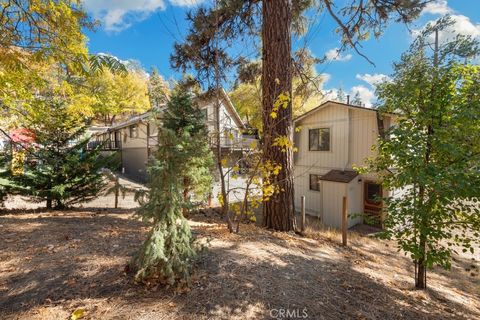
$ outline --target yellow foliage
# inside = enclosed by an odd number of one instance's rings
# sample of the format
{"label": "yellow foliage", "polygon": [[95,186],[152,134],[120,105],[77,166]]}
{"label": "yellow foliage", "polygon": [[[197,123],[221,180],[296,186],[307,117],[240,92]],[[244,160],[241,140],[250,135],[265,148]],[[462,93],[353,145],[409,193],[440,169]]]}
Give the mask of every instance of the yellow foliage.
{"label": "yellow foliage", "polygon": [[276,146],[278,147],[284,152],[288,151],[288,150],[293,148],[293,141],[287,136],[277,136],[279,137],[275,137],[272,146]]}
{"label": "yellow foliage", "polygon": [[139,113],[144,112],[150,108],[150,104],[148,96],[148,88],[147,79],[145,75],[138,71],[132,70],[125,74],[121,73],[114,73],[108,70],[103,70],[102,72],[92,75],[88,80],[89,86],[92,90],[91,93],[96,100],[92,110],[99,116],[113,116],[124,113]]}
{"label": "yellow foliage", "polygon": [[11,168],[13,176],[17,176],[22,175],[24,172],[24,165],[26,156],[25,151],[21,150],[22,151],[15,151],[13,152]]}
{"label": "yellow foliage", "polygon": [[84,317],[85,310],[83,309],[76,309],[76,310],[72,312],[70,319],[72,320],[76,320],[80,319]]}

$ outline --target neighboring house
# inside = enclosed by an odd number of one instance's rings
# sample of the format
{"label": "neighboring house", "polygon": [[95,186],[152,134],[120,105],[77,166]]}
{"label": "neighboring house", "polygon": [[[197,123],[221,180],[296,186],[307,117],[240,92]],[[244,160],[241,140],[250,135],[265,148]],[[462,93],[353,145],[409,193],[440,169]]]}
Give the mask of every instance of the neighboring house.
{"label": "neighboring house", "polygon": [[[100,144],[102,145],[105,153],[116,152],[119,157],[121,170],[125,176],[137,181],[144,182],[147,176],[146,170],[148,159],[157,146],[157,137],[158,133],[157,122],[154,118],[154,112],[150,111],[145,113],[131,118],[123,122],[96,132],[92,136],[90,147]],[[220,92],[220,127],[222,152],[232,153],[237,152],[241,153],[243,149],[247,148],[254,139],[251,137],[242,136],[245,126],[225,91],[222,89]],[[216,119],[216,96],[206,100],[198,100],[197,102],[200,108],[204,112],[208,130],[211,136],[212,149],[215,145]],[[156,112],[159,116],[165,108],[161,108]]]}
{"label": "neighboring house", "polygon": [[386,115],[381,117],[377,110],[330,101],[327,101],[316,108],[302,115],[294,120],[295,126],[301,130],[295,134],[295,145],[298,149],[294,156],[295,188],[295,206],[299,211],[302,194],[306,197],[305,206],[307,214],[319,217],[323,224],[329,227],[340,228],[342,220],[343,197],[347,197],[349,219],[348,228],[363,221],[362,213],[380,217],[382,204],[377,202],[376,196],[385,194],[381,184],[373,174],[365,175],[360,175],[352,168],[364,165],[366,158],[374,155],[372,148],[379,136],[384,134],[386,128],[390,127],[393,121],[392,116]]}

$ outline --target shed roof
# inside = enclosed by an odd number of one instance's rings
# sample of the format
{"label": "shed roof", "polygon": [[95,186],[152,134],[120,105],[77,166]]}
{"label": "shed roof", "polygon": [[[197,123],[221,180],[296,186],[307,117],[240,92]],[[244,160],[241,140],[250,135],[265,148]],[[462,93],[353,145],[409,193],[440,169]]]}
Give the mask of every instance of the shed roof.
{"label": "shed roof", "polygon": [[358,172],[351,170],[336,170],[334,169],[325,174],[320,177],[320,180],[327,181],[346,183],[348,183],[358,176]]}

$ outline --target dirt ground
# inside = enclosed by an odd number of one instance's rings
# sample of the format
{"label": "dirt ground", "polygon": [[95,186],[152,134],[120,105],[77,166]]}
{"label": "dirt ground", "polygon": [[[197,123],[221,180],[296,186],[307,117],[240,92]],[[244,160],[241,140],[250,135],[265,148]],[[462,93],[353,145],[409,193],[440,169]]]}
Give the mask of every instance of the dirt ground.
{"label": "dirt ground", "polygon": [[208,249],[200,255],[189,290],[183,291],[162,287],[149,288],[136,284],[124,272],[124,267],[145,236],[147,229],[142,223],[133,217],[131,209],[114,210],[80,208],[75,211],[56,212],[28,211],[10,212],[0,216],[0,319],[69,319],[74,310],[83,310],[85,319],[288,319],[336,319],[480,319],[480,265],[478,256],[456,256],[451,272],[437,269],[429,273],[428,290],[424,292],[413,290],[413,265],[395,250],[393,244],[350,233],[349,247],[345,248],[339,245],[340,239],[337,232],[311,233],[312,238],[303,238],[293,234],[274,233],[251,225],[242,225],[240,235],[229,234],[216,216],[200,214],[190,219],[193,230],[201,242],[208,243]]}

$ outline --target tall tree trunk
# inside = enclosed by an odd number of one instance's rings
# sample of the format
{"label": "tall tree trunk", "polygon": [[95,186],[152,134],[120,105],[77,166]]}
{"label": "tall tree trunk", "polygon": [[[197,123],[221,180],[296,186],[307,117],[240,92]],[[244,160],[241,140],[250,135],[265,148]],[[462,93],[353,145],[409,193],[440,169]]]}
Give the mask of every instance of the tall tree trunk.
{"label": "tall tree trunk", "polygon": [[264,0],[262,4],[263,8],[263,16],[262,39],[263,43],[262,64],[262,94],[264,142],[263,146],[264,160],[281,166],[280,174],[276,176],[275,183],[279,188],[279,192],[275,193],[263,206],[263,223],[265,227],[281,231],[295,230],[294,194],[293,175],[293,150],[283,151],[278,146],[273,146],[274,137],[287,136],[293,141],[292,110],[291,101],[286,108],[279,107],[276,118],[270,117],[275,102],[281,93],[288,93],[291,98],[292,88],[291,29],[290,31],[292,17],[290,0]]}

